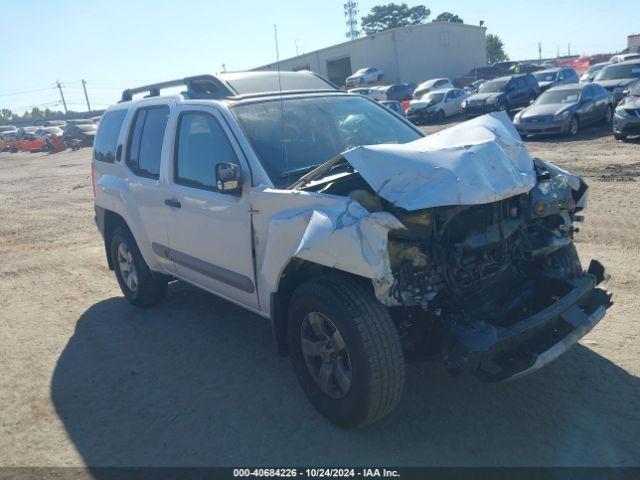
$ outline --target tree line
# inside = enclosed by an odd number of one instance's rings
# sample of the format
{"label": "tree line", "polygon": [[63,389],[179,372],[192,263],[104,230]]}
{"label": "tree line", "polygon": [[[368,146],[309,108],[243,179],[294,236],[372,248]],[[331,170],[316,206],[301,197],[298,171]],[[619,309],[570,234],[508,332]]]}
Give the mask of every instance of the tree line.
{"label": "tree line", "polygon": [[[57,110],[53,110],[48,108],[42,109],[37,107],[33,107],[30,111],[25,111],[22,115],[16,114],[11,110],[6,108],[0,109],[0,122],[6,122],[14,120],[27,119],[34,119],[50,117],[51,116],[64,115],[64,112]],[[78,112],[69,111],[68,114],[73,114]]]}

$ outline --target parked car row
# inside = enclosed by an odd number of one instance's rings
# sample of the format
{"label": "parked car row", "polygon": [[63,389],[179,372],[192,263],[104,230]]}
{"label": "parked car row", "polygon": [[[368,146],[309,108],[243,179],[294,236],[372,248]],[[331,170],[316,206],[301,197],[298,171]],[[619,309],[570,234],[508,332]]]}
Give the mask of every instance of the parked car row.
{"label": "parked car row", "polygon": [[[413,98],[406,106],[406,116],[412,123],[441,122],[447,118],[462,113],[469,117],[502,110],[507,111],[518,110],[513,119],[514,125],[523,137],[544,134],[563,134],[574,136],[586,125],[601,123],[612,126],[615,138],[622,140],[631,135],[640,134],[640,60],[626,60],[611,62],[601,67],[597,63],[593,82],[581,82],[577,72],[569,67],[553,67],[533,73],[509,75],[488,80],[481,79],[475,81],[465,89],[455,88],[449,78],[436,78],[420,83],[413,92]],[[382,102],[397,113],[402,114],[402,105],[398,101],[388,101],[385,92],[394,91],[389,87],[370,87],[351,90]]]}
{"label": "parked car row", "polygon": [[79,148],[92,145],[96,132],[100,117],[95,117],[91,119],[81,119],[65,121],[50,121],[44,126],[29,126],[17,128],[13,126],[4,126],[0,132],[0,150],[11,152],[25,151],[29,152],[47,150],[52,138],[57,138],[68,148]]}

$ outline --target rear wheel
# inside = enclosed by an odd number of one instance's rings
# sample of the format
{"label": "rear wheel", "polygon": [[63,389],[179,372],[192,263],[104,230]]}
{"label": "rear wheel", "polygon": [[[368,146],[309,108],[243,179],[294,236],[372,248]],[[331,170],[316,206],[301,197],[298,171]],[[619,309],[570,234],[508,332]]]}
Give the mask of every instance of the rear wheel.
{"label": "rear wheel", "polygon": [[122,291],[129,302],[136,306],[143,307],[154,305],[164,298],[167,288],[167,278],[161,274],[157,274],[151,271],[144,260],[132,235],[128,229],[118,226],[111,237],[110,249],[111,257],[117,280]]}
{"label": "rear wheel", "polygon": [[610,125],[612,121],[613,115],[613,111],[611,106],[608,106],[605,112],[603,119],[604,124],[606,125]]}
{"label": "rear wheel", "polygon": [[294,293],[289,305],[287,339],[292,365],[303,390],[316,409],[331,421],[339,425],[360,427],[374,422],[390,413],[395,407],[400,399],[404,383],[404,359],[397,331],[386,308],[377,302],[370,287],[365,283],[339,275],[331,275],[299,286]]}

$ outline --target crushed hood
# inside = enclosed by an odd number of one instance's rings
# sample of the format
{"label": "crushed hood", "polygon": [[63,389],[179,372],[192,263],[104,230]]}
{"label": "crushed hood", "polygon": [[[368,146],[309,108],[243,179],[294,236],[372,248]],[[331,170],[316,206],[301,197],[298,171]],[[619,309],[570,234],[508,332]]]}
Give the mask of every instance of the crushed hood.
{"label": "crushed hood", "polygon": [[341,154],[380,196],[395,205],[410,211],[441,206],[482,204],[494,202],[529,191],[535,185],[536,179],[533,162],[506,113],[498,112],[479,117],[406,144],[386,144],[357,147]]}

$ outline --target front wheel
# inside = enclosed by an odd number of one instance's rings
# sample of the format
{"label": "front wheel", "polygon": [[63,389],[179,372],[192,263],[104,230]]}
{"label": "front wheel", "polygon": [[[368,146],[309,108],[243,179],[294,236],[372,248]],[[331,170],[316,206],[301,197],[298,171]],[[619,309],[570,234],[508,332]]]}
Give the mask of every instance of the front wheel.
{"label": "front wheel", "polygon": [[627,136],[625,134],[614,132],[614,138],[617,140],[622,140],[622,141],[626,140]]}
{"label": "front wheel", "polygon": [[579,132],[579,122],[577,117],[573,116],[570,121],[569,128],[569,133],[571,137],[576,136]]}
{"label": "front wheel", "polygon": [[611,106],[608,106],[603,117],[603,121],[605,125],[610,125],[612,121],[613,115],[613,111]]}
{"label": "front wheel", "polygon": [[114,232],[111,238],[110,248],[111,258],[119,285],[127,300],[134,305],[141,307],[146,307],[156,304],[164,298],[167,288],[167,278],[160,274],[153,273],[149,268],[144,260],[132,235],[128,229],[119,226]]}
{"label": "front wheel", "polygon": [[441,123],[444,122],[446,116],[444,111],[443,110],[439,110],[436,114],[436,121],[437,123]]}
{"label": "front wheel", "polygon": [[374,422],[389,414],[399,402],[404,384],[404,359],[397,331],[387,309],[376,300],[370,287],[366,282],[339,275],[329,275],[299,286],[294,293],[289,305],[287,329],[287,339],[292,365],[303,390],[316,409],[331,421],[339,425],[361,427]]}

